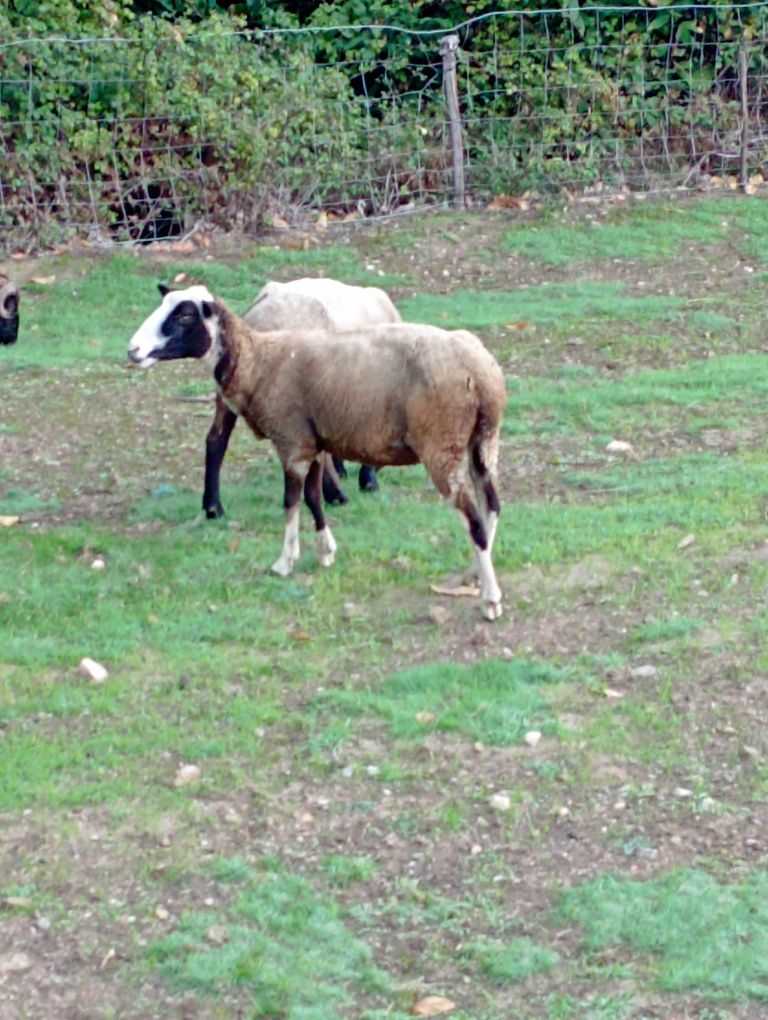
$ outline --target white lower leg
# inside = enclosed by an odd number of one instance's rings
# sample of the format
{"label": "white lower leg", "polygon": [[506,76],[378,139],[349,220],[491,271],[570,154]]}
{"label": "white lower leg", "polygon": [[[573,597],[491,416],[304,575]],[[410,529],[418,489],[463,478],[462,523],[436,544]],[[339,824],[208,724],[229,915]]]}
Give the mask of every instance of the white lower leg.
{"label": "white lower leg", "polygon": [[476,549],[476,554],[480,575],[480,596],[483,603],[483,612],[487,619],[494,620],[501,616],[502,610],[501,600],[502,596],[496,579],[489,549],[484,550]]}
{"label": "white lower leg", "polygon": [[316,545],[318,560],[321,566],[328,567],[333,563],[337,545],[328,525],[318,531],[317,530]]}
{"label": "white lower leg", "polygon": [[292,571],[300,555],[299,532],[299,509],[298,505],[287,512],[283,548],[280,558],[273,564],[271,571],[281,576],[288,576]]}

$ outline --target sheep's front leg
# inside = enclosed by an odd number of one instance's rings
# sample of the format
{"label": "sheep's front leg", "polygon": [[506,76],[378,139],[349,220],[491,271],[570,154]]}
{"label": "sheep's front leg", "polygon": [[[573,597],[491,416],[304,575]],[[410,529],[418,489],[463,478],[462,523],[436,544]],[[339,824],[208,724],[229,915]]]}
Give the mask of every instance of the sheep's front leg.
{"label": "sheep's front leg", "polygon": [[208,519],[224,517],[225,512],[220,499],[220,488],[219,484],[221,467],[231,435],[237,421],[237,415],[225,405],[220,395],[217,394],[215,416],[206,439],[205,473],[204,480],[203,508]]}
{"label": "sheep's front leg", "polygon": [[284,505],[286,513],[286,521],[283,547],[281,555],[271,568],[272,572],[282,576],[289,576],[300,556],[299,529],[299,519],[300,501],[304,482],[307,472],[306,466],[299,467],[295,466],[284,468],[285,489],[284,494]]}
{"label": "sheep's front leg", "polygon": [[316,545],[318,560],[321,566],[327,567],[332,565],[337,546],[332,534],[325,520],[321,497],[322,487],[323,466],[320,460],[315,460],[311,464],[304,483],[304,491],[305,501],[314,519],[316,530]]}

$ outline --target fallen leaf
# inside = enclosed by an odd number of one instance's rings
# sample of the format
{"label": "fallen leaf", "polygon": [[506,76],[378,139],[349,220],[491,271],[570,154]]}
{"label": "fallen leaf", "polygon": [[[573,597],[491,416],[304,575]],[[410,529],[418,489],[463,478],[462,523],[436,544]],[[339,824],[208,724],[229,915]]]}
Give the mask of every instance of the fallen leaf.
{"label": "fallen leaf", "polygon": [[520,330],[524,329],[529,328],[530,322],[526,320],[521,319],[505,325],[505,328],[511,330]]}
{"label": "fallen leaf", "polygon": [[47,276],[36,276],[31,278],[31,281],[37,284],[42,285],[48,285],[53,283],[56,279],[55,274]]}
{"label": "fallen leaf", "polygon": [[427,996],[419,1001],[412,1007],[411,1012],[413,1015],[425,1017],[435,1016],[450,1012],[456,1008],[456,1004],[448,998],[441,996]]}
{"label": "fallen leaf", "polygon": [[325,211],[321,211],[319,214],[315,224],[315,229],[318,231],[323,231],[327,229],[328,223],[328,217]]}
{"label": "fallen leaf", "polygon": [[185,272],[180,272],[174,276],[173,281],[175,283],[180,283],[186,281],[189,275]]}
{"label": "fallen leaf", "polygon": [[479,594],[479,587],[470,585],[459,585],[455,587],[447,587],[436,585],[430,585],[430,591],[436,594],[452,597],[477,597]]}
{"label": "fallen leaf", "polygon": [[0,527],[10,527],[15,525],[19,523],[20,519],[19,515],[0,515]]}
{"label": "fallen leaf", "polygon": [[427,711],[421,711],[416,713],[414,717],[417,722],[421,724],[428,724],[434,721],[435,717],[434,713]]}

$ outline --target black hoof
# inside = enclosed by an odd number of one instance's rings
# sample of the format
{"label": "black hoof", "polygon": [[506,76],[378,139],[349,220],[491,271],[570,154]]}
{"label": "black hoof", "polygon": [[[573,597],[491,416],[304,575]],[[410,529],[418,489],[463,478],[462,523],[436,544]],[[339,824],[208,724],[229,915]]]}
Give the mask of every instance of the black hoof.
{"label": "black hoof", "polygon": [[225,516],[225,511],[222,505],[220,503],[211,507],[203,507],[207,519],[217,519]]}
{"label": "black hoof", "polygon": [[379,487],[375,468],[363,465],[360,469],[359,474],[359,487],[361,491],[370,492],[374,492],[378,491]]}
{"label": "black hoof", "polygon": [[335,458],[333,458],[333,464],[339,478],[347,477],[347,470],[343,460]]}
{"label": "black hoof", "polygon": [[330,488],[323,487],[323,496],[326,503],[331,506],[336,506],[348,503],[348,498],[342,490],[336,487]]}

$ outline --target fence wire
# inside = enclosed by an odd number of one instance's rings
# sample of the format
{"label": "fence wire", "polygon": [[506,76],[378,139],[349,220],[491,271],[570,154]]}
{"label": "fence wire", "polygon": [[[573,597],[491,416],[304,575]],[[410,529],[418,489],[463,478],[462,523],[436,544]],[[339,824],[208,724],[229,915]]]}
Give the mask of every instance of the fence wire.
{"label": "fence wire", "polygon": [[[298,225],[322,213],[341,218],[380,216],[455,200],[456,168],[452,156],[439,34],[377,25],[353,27],[363,55],[335,60],[351,30],[335,28],[237,32],[216,29],[182,37],[174,27],[157,20],[132,38],[32,38],[0,43],[0,241],[6,248],[79,235],[118,241],[179,236],[200,220],[253,230],[275,221]],[[691,189],[761,180],[768,153],[765,118],[768,81],[768,0],[731,6],[727,23],[707,4],[642,7],[613,6],[486,14],[457,26],[459,41],[457,75],[465,200],[473,205],[532,192]],[[387,40],[405,34],[409,45],[393,50]]]}

